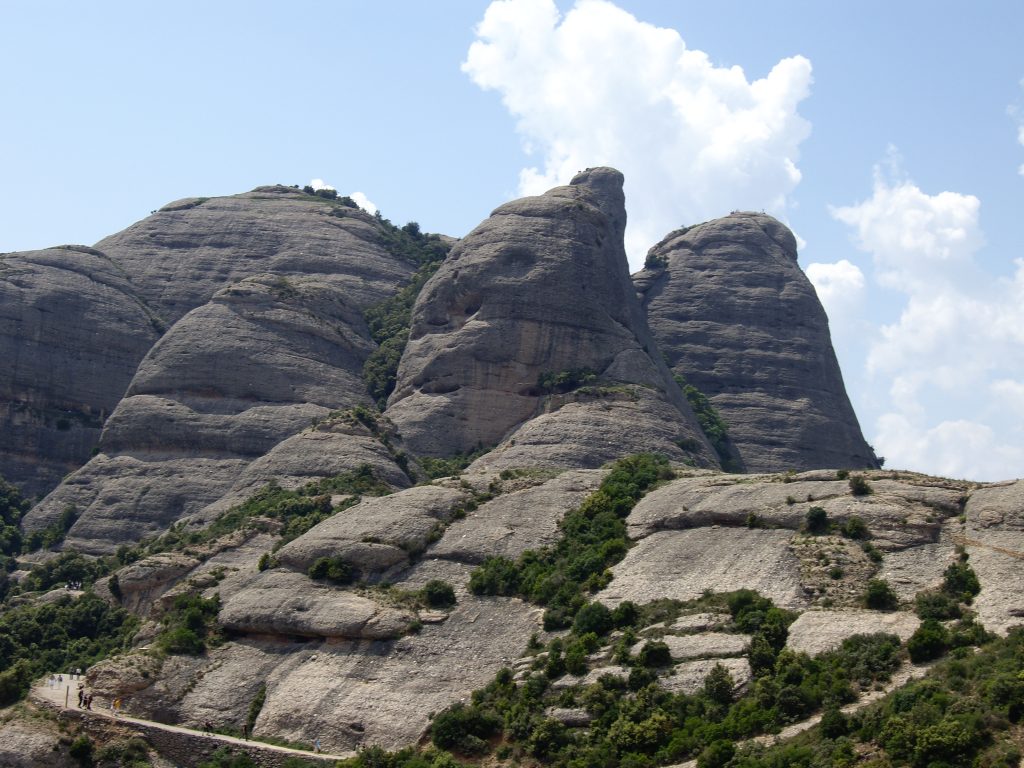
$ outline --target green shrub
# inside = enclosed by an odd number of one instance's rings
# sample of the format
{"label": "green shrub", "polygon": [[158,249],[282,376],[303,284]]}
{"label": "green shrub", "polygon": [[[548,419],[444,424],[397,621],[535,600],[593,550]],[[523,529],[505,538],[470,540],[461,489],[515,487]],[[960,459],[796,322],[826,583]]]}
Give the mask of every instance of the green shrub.
{"label": "green shrub", "polygon": [[85,735],[80,735],[72,741],[69,747],[69,755],[81,765],[87,768],[93,765],[93,759],[94,745],[91,739]]}
{"label": "green shrub", "polygon": [[898,604],[898,597],[885,580],[879,579],[873,579],[868,582],[864,598],[865,606],[871,609],[883,611],[895,610]]}
{"label": "green shrub", "polygon": [[736,753],[735,745],[731,741],[724,739],[719,739],[708,745],[702,752],[697,760],[697,768],[723,768],[732,760]]}
{"label": "green shrub", "polygon": [[950,638],[948,630],[940,623],[933,619],[928,619],[922,622],[907,643],[907,649],[912,661],[916,663],[932,660],[944,654],[949,648]]}
{"label": "green shrub", "polygon": [[841,532],[844,537],[856,540],[865,540],[870,538],[870,532],[866,524],[863,519],[857,516],[851,516],[841,525]]}
{"label": "green shrub", "polygon": [[638,663],[644,667],[665,667],[671,665],[672,659],[668,645],[662,641],[648,641],[642,647],[637,657]]}
{"label": "green shrub", "polygon": [[604,604],[597,602],[593,602],[583,605],[576,614],[573,624],[574,634],[581,635],[592,633],[599,637],[603,636],[611,630],[615,623],[611,612]]}
{"label": "green shrub", "polygon": [[830,524],[826,510],[819,506],[813,506],[807,512],[805,518],[805,528],[809,533],[816,534],[826,533],[829,530]]}
{"label": "green shrub", "polygon": [[859,496],[869,495],[873,493],[873,490],[866,478],[862,475],[854,475],[849,477],[849,481],[848,482],[852,495]]}
{"label": "green shrub", "polygon": [[219,644],[221,639],[216,629],[216,619],[220,609],[219,596],[207,599],[197,594],[188,593],[176,596],[170,607],[161,618],[164,628],[157,641],[160,648],[169,654],[201,655],[207,647]]}
{"label": "green shrub", "polygon": [[439,580],[431,580],[426,583],[422,589],[422,596],[427,605],[431,607],[449,607],[456,604],[456,596],[453,587],[445,581]]}
{"label": "green shrub", "polygon": [[948,566],[944,573],[942,590],[951,596],[968,603],[981,591],[980,581],[971,567],[965,562],[957,562]]}
{"label": "green shrub", "polygon": [[474,706],[468,706],[460,703],[452,706],[435,716],[430,727],[431,740],[435,746],[444,749],[453,749],[470,754],[479,754],[481,741],[488,739],[500,731],[501,723],[497,717]]}
{"label": "green shrub", "polygon": [[942,591],[922,591],[915,596],[915,611],[918,617],[923,620],[931,619],[940,620],[958,619],[962,614],[959,602],[956,598]]}
{"label": "green shrub", "polygon": [[733,699],[733,694],[735,683],[727,668],[720,664],[716,664],[705,678],[703,686],[703,693],[710,701],[722,705],[728,705]]}
{"label": "green shrub", "polygon": [[307,569],[307,575],[312,579],[329,581],[336,584],[343,585],[351,584],[356,579],[356,572],[341,556],[319,558]]}

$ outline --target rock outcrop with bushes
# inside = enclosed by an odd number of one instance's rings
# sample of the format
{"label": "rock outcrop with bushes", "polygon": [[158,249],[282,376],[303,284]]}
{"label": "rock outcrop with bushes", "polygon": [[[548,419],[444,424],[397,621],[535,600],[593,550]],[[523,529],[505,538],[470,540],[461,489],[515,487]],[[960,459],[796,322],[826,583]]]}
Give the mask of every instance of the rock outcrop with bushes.
{"label": "rock outcrop with bushes", "polygon": [[[120,699],[128,715],[193,728],[358,753],[346,766],[450,767],[458,760],[566,766],[780,765],[762,745],[820,721],[813,754],[854,754],[918,766],[950,755],[902,725],[891,702],[864,707],[947,653],[971,659],[958,698],[999,712],[975,724],[988,741],[964,741],[961,757],[1006,753],[1022,713],[1012,657],[1024,619],[1024,480],[981,484],[881,469],[847,401],[820,304],[796,262],[795,237],[770,216],[740,213],[670,234],[631,280],[623,247],[625,213],[621,173],[598,167],[543,195],[505,203],[460,242],[368,215],[343,198],[277,185],[230,197],[179,201],[96,245],[0,256],[0,348],[13,363],[0,378],[0,469],[14,484],[0,484],[0,704],[17,703],[40,675],[82,665],[100,708]],[[0,759],[61,737],[24,703],[0,721]],[[989,658],[999,683],[971,679]],[[75,741],[65,736],[52,753],[70,761]],[[971,725],[954,711],[949,731]],[[812,765],[795,746],[791,764]]]}

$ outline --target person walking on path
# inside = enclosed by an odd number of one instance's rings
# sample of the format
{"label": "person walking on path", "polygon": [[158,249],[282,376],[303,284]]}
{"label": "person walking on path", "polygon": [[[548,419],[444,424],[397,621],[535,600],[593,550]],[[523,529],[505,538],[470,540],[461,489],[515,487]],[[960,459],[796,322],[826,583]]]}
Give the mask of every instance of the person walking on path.
{"label": "person walking on path", "polygon": [[314,742],[314,752],[316,753],[320,753],[321,751],[321,746],[319,737],[317,737]]}
{"label": "person walking on path", "polygon": [[241,730],[243,740],[248,740],[249,728],[248,723],[243,723]]}
{"label": "person walking on path", "polygon": [[84,693],[84,686],[79,683],[78,690],[78,705],[81,709],[83,706],[85,694]]}

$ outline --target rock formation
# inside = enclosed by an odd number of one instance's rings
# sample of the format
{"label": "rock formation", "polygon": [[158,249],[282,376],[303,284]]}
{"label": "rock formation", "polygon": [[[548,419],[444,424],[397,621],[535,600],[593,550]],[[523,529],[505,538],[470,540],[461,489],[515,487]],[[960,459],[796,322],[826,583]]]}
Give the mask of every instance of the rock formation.
{"label": "rock formation", "polygon": [[101,426],[126,390],[138,364],[159,335],[159,323],[116,263],[99,251],[78,245],[38,251],[0,255],[0,360],[5,361],[0,367],[0,475],[20,487],[27,496],[44,495],[65,475],[84,464],[99,441]]}
{"label": "rock formation", "polygon": [[[642,435],[649,448],[681,460],[690,455],[705,464],[717,465],[684,398],[659,357],[629,283],[623,240],[625,215],[621,173],[599,167],[577,175],[569,185],[503,205],[457,245],[421,293],[414,309],[410,336],[387,412],[412,453],[441,456],[502,444],[491,465],[501,466],[500,453],[519,444],[517,429],[529,430],[530,464],[595,467],[626,452],[630,434]],[[576,389],[571,408],[545,394]],[[610,418],[595,430],[591,424],[606,413]],[[528,421],[549,410],[543,421]]]}
{"label": "rock formation", "polygon": [[317,275],[340,290],[350,305],[361,309],[392,293],[411,273],[411,266],[388,256],[380,244],[380,227],[365,212],[287,186],[271,185],[230,197],[192,198],[172,202],[150,216],[95,245],[121,267],[168,327],[189,311],[206,303],[218,290],[251,276],[267,272],[283,278]]}
{"label": "rock formation", "polygon": [[674,231],[649,251],[648,268],[633,277],[653,335],[673,370],[708,396],[727,424],[729,436],[738,453],[739,467],[750,472],[846,467],[878,467],[878,462],[864,439],[847,396],[830,339],[827,318],[810,283],[797,264],[796,238],[783,224],[764,214],[738,212],[703,224]]}
{"label": "rock formation", "polygon": [[[388,409],[375,411],[362,370],[376,346],[363,313],[405,286],[391,341],[402,341],[417,263],[394,246],[397,229],[346,205],[283,187],[265,187],[232,198],[179,200],[93,249],[66,248],[0,257],[0,345],[12,364],[0,373],[0,471],[40,493],[96,453],[29,512],[26,528],[47,527],[72,505],[79,515],[62,546],[102,555],[176,525],[191,531],[217,520],[201,537],[165,536],[95,584],[96,594],[142,619],[133,650],[95,665],[88,682],[102,704],[123,696],[130,714],[185,726],[235,729],[253,713],[255,736],[311,742],[335,753],[372,745],[394,748],[420,743],[434,713],[468,698],[506,666],[503,685],[535,678],[552,691],[542,715],[571,730],[593,723],[580,690],[609,674],[692,695],[721,664],[738,693],[752,686],[758,662],[750,635],[711,594],[751,588],[800,616],[789,630],[788,647],[818,654],[861,632],[892,632],[905,640],[917,627],[914,596],[941,585],[946,567],[967,555],[982,585],[971,606],[988,629],[1003,633],[1024,622],[1019,563],[1024,554],[1024,481],[980,484],[870,468],[850,477],[836,468],[876,466],[845,395],[821,306],[797,264],[793,234],[769,216],[742,213],[672,234],[652,250],[649,268],[629,280],[622,240],[625,220],[621,173],[598,167],[547,193],[503,205],[455,247],[418,296]],[[601,635],[567,675],[530,638],[547,642],[543,606],[506,595],[526,594],[564,612],[547,628],[572,620],[580,601],[654,603],[648,623]],[[673,372],[706,393],[728,423],[733,461],[748,473],[725,473]],[[0,724],[0,755],[43,754],[52,734],[21,719]],[[629,510],[640,482],[605,464],[640,451],[662,453],[672,464],[650,470],[652,489]],[[188,631],[216,639],[201,654],[162,653],[177,610]],[[863,610],[866,587],[875,578],[887,581],[897,602],[890,613]],[[481,564],[512,580],[492,597],[470,591],[470,576]],[[649,639],[663,642],[664,664],[630,670],[622,655],[643,653]],[[293,495],[272,489],[237,510],[270,482],[289,490],[346,472],[367,482],[334,480]],[[61,586],[39,594],[12,593],[23,604],[79,599]],[[548,552],[585,554],[546,574]],[[183,597],[218,601],[183,610]],[[811,518],[828,521],[811,536]]]}

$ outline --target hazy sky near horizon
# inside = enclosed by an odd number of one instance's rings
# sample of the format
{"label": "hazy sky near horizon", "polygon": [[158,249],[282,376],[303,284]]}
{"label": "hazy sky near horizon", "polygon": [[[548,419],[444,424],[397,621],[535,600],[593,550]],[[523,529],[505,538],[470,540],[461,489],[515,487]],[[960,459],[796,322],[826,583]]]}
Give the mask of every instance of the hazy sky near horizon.
{"label": "hazy sky near horizon", "polygon": [[1024,182],[1024,5],[1015,2],[961,3],[665,2],[650,0],[466,0],[444,3],[270,2],[86,3],[0,0],[0,252],[96,241],[179,197],[233,194],[266,183],[306,184],[317,178],[345,193],[360,192],[396,224],[415,219],[424,229],[462,236],[504,200],[564,182],[579,168],[608,163],[626,173],[630,264],[638,269],[646,249],[673,228],[743,209],[766,210],[787,222],[801,239],[801,260],[826,306],[847,387],[867,438],[890,466],[977,480],[1024,476],[1024,228],[1020,227]]}

